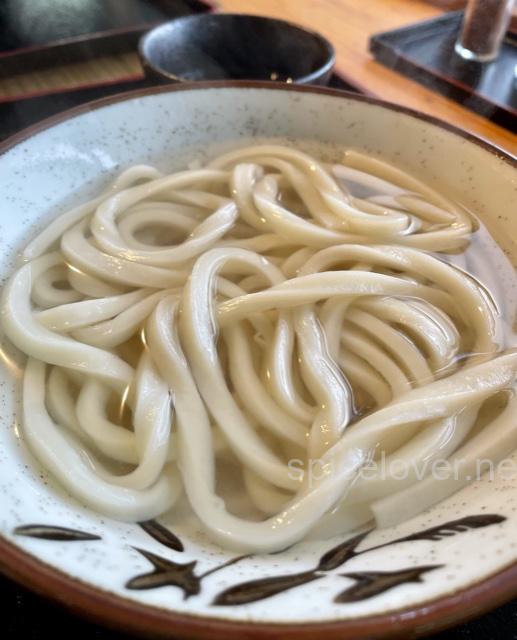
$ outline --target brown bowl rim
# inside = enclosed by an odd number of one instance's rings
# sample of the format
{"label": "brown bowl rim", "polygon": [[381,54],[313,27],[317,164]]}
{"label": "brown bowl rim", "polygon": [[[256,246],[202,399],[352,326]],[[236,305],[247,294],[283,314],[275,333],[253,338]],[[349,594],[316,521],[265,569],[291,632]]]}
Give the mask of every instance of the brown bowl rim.
{"label": "brown bowl rim", "polygon": [[[473,618],[517,596],[517,562],[484,579],[456,592],[410,607],[375,616],[325,622],[279,623],[244,622],[212,617],[178,613],[150,605],[145,605],[108,592],[72,577],[42,561],[0,536],[0,570],[11,579],[54,601],[75,613],[110,627],[140,634],[145,637],[211,640],[306,640],[323,637],[327,640],[356,640],[367,638],[419,637]],[[324,87],[255,81],[221,81],[217,82],[182,83],[142,89],[103,98],[54,115],[17,133],[0,143],[0,155],[36,134],[68,119],[125,100],[166,92],[229,88],[280,90],[328,95],[375,105],[408,115],[444,129],[477,145],[517,169],[517,158],[483,139],[432,116],[375,98]]]}

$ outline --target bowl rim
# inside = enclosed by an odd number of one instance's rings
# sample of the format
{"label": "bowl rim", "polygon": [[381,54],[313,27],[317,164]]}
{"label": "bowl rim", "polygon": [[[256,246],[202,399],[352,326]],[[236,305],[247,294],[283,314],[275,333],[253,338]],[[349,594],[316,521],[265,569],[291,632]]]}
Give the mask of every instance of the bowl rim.
{"label": "bowl rim", "polygon": [[220,80],[216,81],[174,82],[167,84],[141,88],[99,98],[62,111],[28,126],[0,141],[0,156],[21,142],[44,130],[80,115],[114,103],[161,93],[196,90],[233,88],[295,91],[305,93],[313,93],[345,98],[377,106],[415,118],[450,132],[484,149],[517,169],[517,157],[486,139],[430,114],[379,98],[371,94],[363,94],[341,89],[312,85],[253,80]]}
{"label": "bowl rim", "polygon": [[[145,637],[164,638],[172,637],[208,640],[240,640],[244,635],[251,640],[306,640],[323,636],[330,640],[358,640],[362,638],[389,638],[405,636],[418,637],[469,620],[517,596],[517,561],[481,581],[455,592],[399,610],[373,616],[322,622],[284,623],[243,622],[218,617],[174,612],[156,606],[143,604],[106,591],[73,577],[50,565],[0,535],[0,569],[7,577],[78,614],[109,627],[141,634]],[[116,103],[156,94],[181,91],[220,89],[256,89],[299,92],[326,95],[374,105],[410,116],[446,130],[480,147],[517,170],[517,158],[487,141],[433,116],[375,98],[331,88],[258,81],[211,81],[207,82],[181,83],[141,89],[102,98],[59,113],[18,132],[0,143],[0,157],[8,151],[36,134],[77,116]]]}
{"label": "bowl rim", "polygon": [[[145,46],[161,31],[165,31],[170,27],[179,23],[213,20],[223,21],[229,18],[247,18],[270,24],[277,23],[299,31],[316,39],[325,52],[325,62],[316,69],[308,74],[294,78],[291,83],[302,84],[308,84],[327,75],[335,65],[336,59],[335,48],[331,42],[320,33],[289,20],[261,15],[235,12],[229,13],[207,13],[201,13],[184,16],[169,20],[154,27],[148,31],[138,40],[138,53],[144,67],[148,66],[156,75],[173,82],[190,82],[182,76],[167,71],[153,62],[145,51]],[[211,82],[210,79],[198,82]]]}

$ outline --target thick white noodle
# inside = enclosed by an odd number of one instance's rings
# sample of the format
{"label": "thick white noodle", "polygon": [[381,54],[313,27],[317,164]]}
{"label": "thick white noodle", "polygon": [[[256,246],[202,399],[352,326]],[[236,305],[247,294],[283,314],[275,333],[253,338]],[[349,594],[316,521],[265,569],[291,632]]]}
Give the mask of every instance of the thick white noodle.
{"label": "thick white noodle", "polygon": [[[327,164],[290,147],[272,144],[236,149],[203,167],[166,175],[144,164],[124,171],[100,196],[56,218],[22,253],[23,263],[4,288],[1,305],[2,330],[28,358],[23,383],[23,436],[36,457],[74,497],[93,509],[121,520],[142,521],[167,512],[184,490],[192,508],[215,542],[248,552],[274,552],[309,536],[346,533],[373,520],[386,527],[414,515],[457,491],[473,477],[478,459],[498,461],[517,445],[513,421],[517,364],[498,278],[483,254],[474,253],[476,222],[456,203],[412,175],[377,158],[349,150],[341,163]],[[216,468],[230,462],[241,470],[239,490],[257,516],[250,519],[229,511],[216,489]],[[457,477],[438,480],[431,472],[433,462],[445,460],[459,467]],[[490,413],[489,407],[500,397],[506,400],[502,410]]]}

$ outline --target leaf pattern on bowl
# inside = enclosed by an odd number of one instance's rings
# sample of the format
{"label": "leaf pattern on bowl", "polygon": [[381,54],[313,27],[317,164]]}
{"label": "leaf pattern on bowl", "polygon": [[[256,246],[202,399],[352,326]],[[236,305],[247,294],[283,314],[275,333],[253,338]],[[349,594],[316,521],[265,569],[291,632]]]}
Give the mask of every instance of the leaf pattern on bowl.
{"label": "leaf pattern on bowl", "polygon": [[150,520],[138,523],[143,530],[161,544],[174,550],[180,552],[184,552],[184,546],[180,539],[170,530],[155,520]]}
{"label": "leaf pattern on bowl", "polygon": [[[500,524],[506,521],[506,517],[496,514],[478,514],[450,521],[374,546],[359,550],[360,545],[367,539],[372,530],[364,531],[332,547],[321,556],[318,563],[313,569],[285,575],[263,577],[235,584],[218,593],[211,603],[215,606],[235,606],[249,604],[278,595],[286,591],[323,578],[327,574],[345,565],[353,558],[398,544],[422,541],[435,542],[473,530]],[[196,573],[197,559],[183,564],[138,547],[132,547],[152,564],[152,570],[129,579],[125,586],[131,590],[145,590],[170,586],[180,588],[185,599],[200,594],[202,587],[202,581],[209,576],[251,556],[237,556],[200,574]],[[338,574],[356,582],[334,597],[334,602],[344,604],[357,602],[371,598],[404,584],[411,583],[421,583],[425,574],[443,567],[445,565],[425,565],[389,571],[360,571]],[[101,540],[100,536],[79,530],[57,526],[33,524],[15,528],[13,534],[54,541],[84,541]],[[185,546],[177,535],[155,520],[138,523],[140,527],[157,542],[172,551],[182,553]]]}
{"label": "leaf pattern on bowl", "polygon": [[193,561],[181,564],[167,559],[163,557],[145,550],[135,547],[135,549],[151,563],[154,569],[150,572],[139,575],[129,580],[126,584],[126,588],[132,590],[144,590],[167,586],[174,586],[179,588],[183,591],[185,599],[200,592],[200,578],[193,572],[198,561]]}
{"label": "leaf pattern on bowl", "polygon": [[495,514],[481,514],[479,515],[469,516],[459,519],[412,534],[392,542],[405,542],[421,540],[436,541],[473,529],[482,528],[504,522],[506,517]]}
{"label": "leaf pattern on bowl", "polygon": [[352,558],[359,554],[356,551],[357,546],[371,533],[370,529],[332,548],[321,557],[318,565],[317,570],[322,571],[330,571],[337,568],[345,563]]}
{"label": "leaf pattern on bowl", "polygon": [[335,603],[352,603],[361,601],[381,594],[397,586],[409,583],[420,583],[424,574],[442,567],[444,565],[429,565],[409,568],[391,572],[360,572],[341,574],[344,577],[351,578],[357,582],[333,598]]}
{"label": "leaf pattern on bowl", "polygon": [[235,585],[223,591],[217,595],[212,604],[222,606],[229,606],[246,604],[274,596],[287,590],[313,581],[322,578],[324,575],[319,575],[313,571],[308,571],[299,573],[258,579]]}
{"label": "leaf pattern on bowl", "polygon": [[202,579],[249,556],[238,556],[201,574],[196,574],[194,571],[198,561],[192,561],[188,563],[178,563],[143,549],[135,547],[133,548],[146,558],[154,567],[153,571],[139,575],[129,580],[126,584],[126,588],[133,590],[142,590],[151,589],[168,586],[174,586],[183,590],[185,599],[200,592],[200,587]]}
{"label": "leaf pattern on bowl", "polygon": [[68,542],[79,541],[87,541],[102,540],[100,536],[79,530],[63,527],[38,524],[32,524],[16,527],[13,532],[15,535],[47,540],[54,541]]}
{"label": "leaf pattern on bowl", "polygon": [[[358,547],[368,536],[372,530],[365,531],[333,547],[322,555],[317,566],[312,570],[299,573],[254,580],[241,583],[226,589],[216,596],[211,604],[222,606],[246,604],[267,598],[322,577],[325,572],[332,571],[344,565],[353,558],[384,548],[402,543],[420,541],[436,541],[471,530],[502,523],[507,518],[494,514],[469,516],[426,529],[388,542],[358,551]],[[440,564],[421,567],[416,567],[393,572],[369,572],[349,574],[341,574],[350,577],[356,577],[358,584],[351,587],[337,596],[335,602],[341,603],[358,601],[369,598],[407,582],[421,582],[421,576],[429,571],[440,568]]]}

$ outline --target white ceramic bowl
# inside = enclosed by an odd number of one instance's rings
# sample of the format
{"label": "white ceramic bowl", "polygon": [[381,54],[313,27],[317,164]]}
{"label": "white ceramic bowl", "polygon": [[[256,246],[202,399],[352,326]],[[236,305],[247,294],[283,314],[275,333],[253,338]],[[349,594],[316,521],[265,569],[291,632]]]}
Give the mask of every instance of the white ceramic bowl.
{"label": "white ceramic bowl", "polygon": [[[22,360],[4,340],[0,345],[3,363],[0,373],[0,564],[7,575],[100,621],[157,636],[220,638],[354,638],[428,632],[485,610],[517,593],[517,482],[480,480],[431,510],[398,527],[368,534],[345,559],[343,538],[301,543],[280,554],[253,556],[223,567],[234,555],[212,544],[194,521],[175,512],[162,520],[176,535],[166,535],[158,525],[129,525],[99,517],[65,494],[31,456],[19,436],[18,389]],[[146,161],[165,171],[178,169],[193,159],[202,159],[256,139],[276,138],[327,159],[338,157],[345,147],[354,147],[390,160],[450,194],[478,214],[512,260],[517,260],[517,162],[472,136],[415,112],[370,99],[325,89],[250,83],[178,85],[105,99],[49,120],[10,139],[0,148],[0,274],[3,279],[11,272],[17,250],[51,218],[96,191],[125,166]],[[355,601],[339,602],[338,595],[357,582],[368,587]],[[321,557],[332,548],[334,553],[316,570]],[[238,588],[239,583],[260,582]]]}

